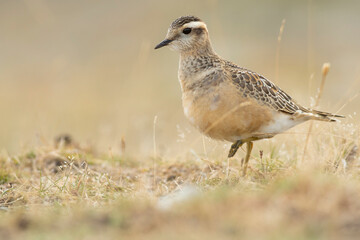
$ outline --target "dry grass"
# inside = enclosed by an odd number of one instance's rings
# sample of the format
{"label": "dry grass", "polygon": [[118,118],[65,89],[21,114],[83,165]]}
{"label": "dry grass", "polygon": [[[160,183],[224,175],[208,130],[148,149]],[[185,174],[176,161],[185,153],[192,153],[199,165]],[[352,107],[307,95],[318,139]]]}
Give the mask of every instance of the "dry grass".
{"label": "dry grass", "polygon": [[240,160],[230,163],[229,177],[226,177],[227,163],[221,159],[207,159],[200,154],[195,154],[199,158],[165,159],[158,155],[144,160],[126,155],[100,154],[94,153],[92,149],[59,137],[56,147],[46,146],[28,151],[16,156],[1,155],[0,237],[4,238],[31,239],[80,239],[115,238],[119,236],[130,237],[134,239],[185,239],[236,239],[240,237],[248,239],[260,238],[265,239],[337,239],[341,237],[354,238],[359,235],[360,213],[360,174],[358,146],[360,142],[358,125],[344,124],[332,125],[331,131],[324,133],[322,128],[329,125],[315,125],[312,133],[316,134],[308,148],[308,160],[300,163],[305,135],[288,134],[262,143],[254,154],[247,178],[240,177]]}

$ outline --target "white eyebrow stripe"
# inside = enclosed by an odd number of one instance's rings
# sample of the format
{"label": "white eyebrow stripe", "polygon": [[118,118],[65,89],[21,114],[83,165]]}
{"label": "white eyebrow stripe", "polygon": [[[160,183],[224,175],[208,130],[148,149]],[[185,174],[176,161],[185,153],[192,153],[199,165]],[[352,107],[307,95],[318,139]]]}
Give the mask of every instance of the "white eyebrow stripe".
{"label": "white eyebrow stripe", "polygon": [[182,25],[186,28],[192,28],[205,27],[206,29],[206,24],[200,21],[193,21],[189,23]]}

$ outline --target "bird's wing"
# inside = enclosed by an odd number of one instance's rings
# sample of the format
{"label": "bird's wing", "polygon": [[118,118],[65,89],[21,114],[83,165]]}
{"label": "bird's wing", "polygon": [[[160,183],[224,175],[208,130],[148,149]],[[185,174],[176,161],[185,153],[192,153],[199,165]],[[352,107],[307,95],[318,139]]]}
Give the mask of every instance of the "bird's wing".
{"label": "bird's wing", "polygon": [[239,89],[242,93],[244,97],[249,97],[254,99],[262,105],[266,105],[276,111],[278,111],[298,117],[304,117],[304,118],[321,120],[330,121],[336,121],[331,117],[343,117],[343,116],[315,110],[311,110],[304,107],[298,104],[286,93],[278,87],[273,83],[261,75],[238,66],[229,62],[226,63],[228,69],[231,73],[231,77],[232,81]]}

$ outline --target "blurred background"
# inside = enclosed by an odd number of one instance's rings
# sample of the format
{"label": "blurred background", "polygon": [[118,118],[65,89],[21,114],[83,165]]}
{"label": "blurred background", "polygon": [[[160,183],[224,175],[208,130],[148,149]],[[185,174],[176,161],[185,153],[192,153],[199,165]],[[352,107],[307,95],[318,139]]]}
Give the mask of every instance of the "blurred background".
{"label": "blurred background", "polygon": [[[183,115],[181,103],[181,92],[177,78],[178,54],[166,48],[154,51],[153,47],[164,38],[168,27],[173,20],[182,15],[197,15],[207,23],[213,45],[219,55],[249,69],[260,73],[278,84],[301,104],[309,107],[321,80],[321,67],[324,62],[330,62],[331,66],[319,108],[325,111],[336,112],[341,109],[341,114],[351,115],[346,121],[360,120],[354,113],[360,106],[359,98],[355,98],[360,88],[360,1],[310,1],[264,1],[220,1],[216,0],[202,1],[176,1],[154,0],[121,1],[15,0],[0,2],[0,149],[13,153],[52,142],[55,136],[62,133],[69,133],[80,142],[86,142],[96,147],[97,151],[120,151],[121,138],[125,139],[127,151],[133,154],[148,154],[153,152],[154,120],[157,115],[155,130],[158,151],[170,154],[182,149],[186,143],[190,145],[201,136],[188,123]],[[279,31],[284,18],[285,24],[280,45],[278,41]]]}

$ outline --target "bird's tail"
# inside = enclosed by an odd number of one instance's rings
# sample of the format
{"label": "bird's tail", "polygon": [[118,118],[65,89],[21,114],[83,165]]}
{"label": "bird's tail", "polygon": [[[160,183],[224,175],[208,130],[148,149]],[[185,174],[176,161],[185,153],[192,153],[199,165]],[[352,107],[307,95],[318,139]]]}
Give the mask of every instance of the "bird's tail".
{"label": "bird's tail", "polygon": [[336,118],[345,118],[345,116],[341,115],[334,114],[326,112],[315,110],[306,109],[307,111],[302,114],[306,115],[309,119],[315,120],[331,122],[336,122],[340,121]]}

